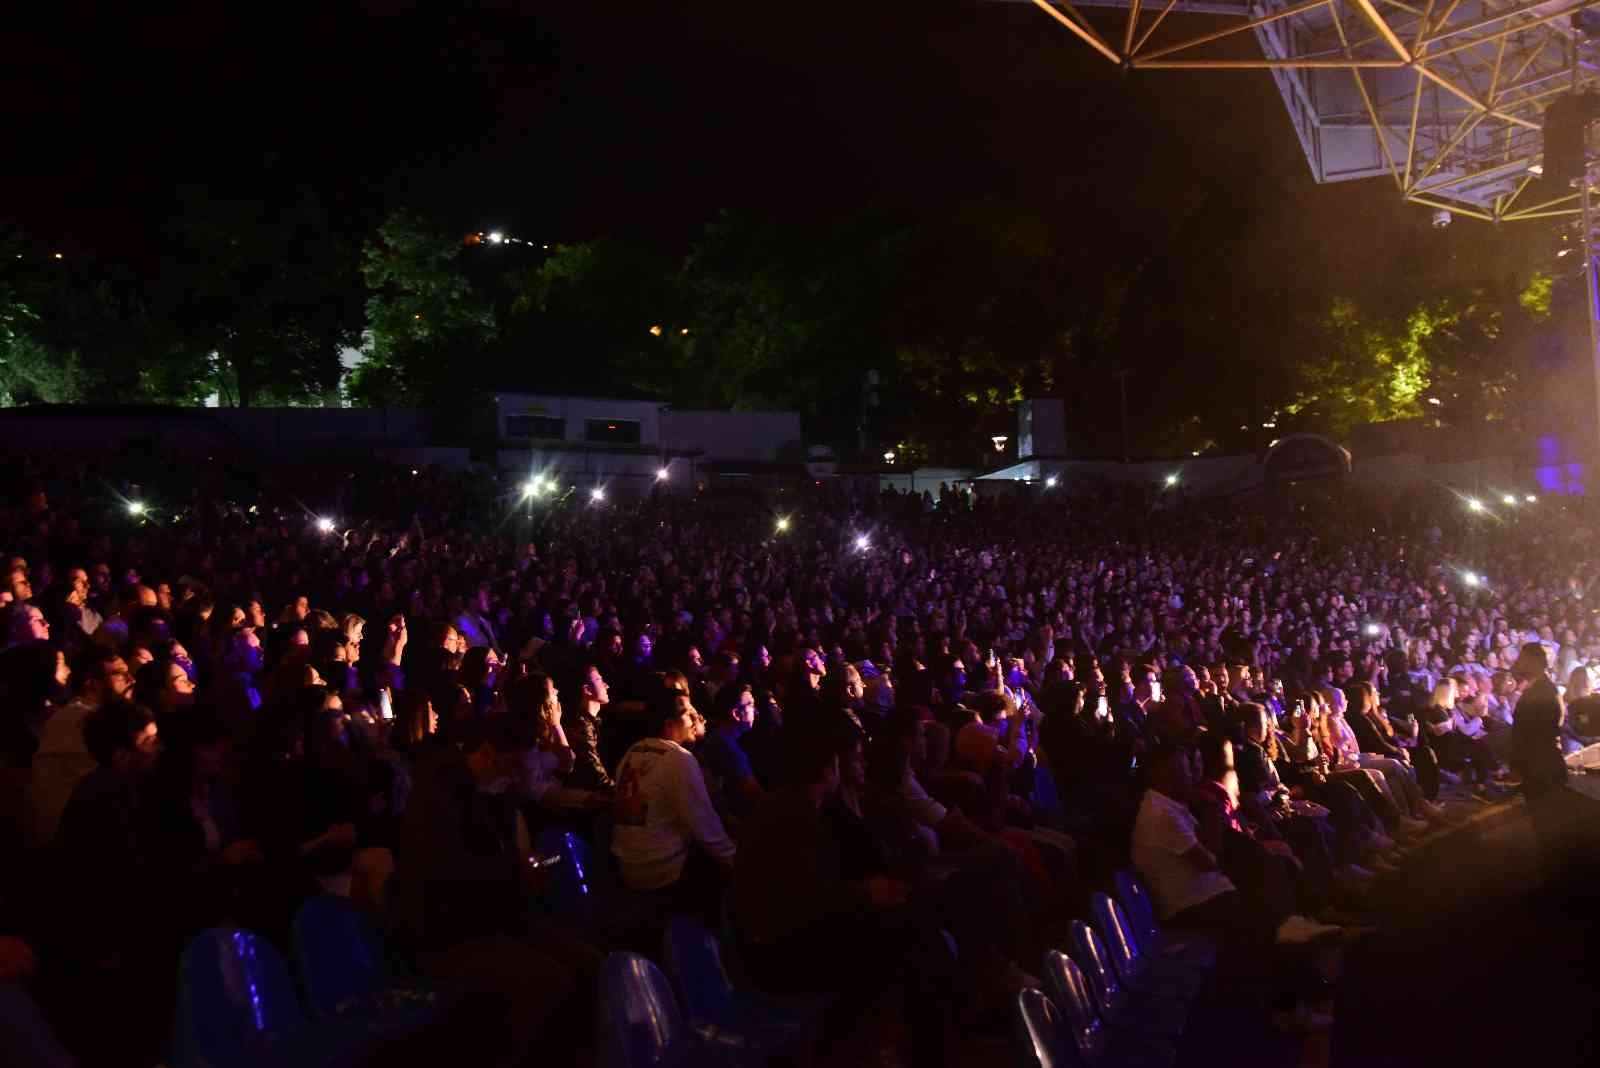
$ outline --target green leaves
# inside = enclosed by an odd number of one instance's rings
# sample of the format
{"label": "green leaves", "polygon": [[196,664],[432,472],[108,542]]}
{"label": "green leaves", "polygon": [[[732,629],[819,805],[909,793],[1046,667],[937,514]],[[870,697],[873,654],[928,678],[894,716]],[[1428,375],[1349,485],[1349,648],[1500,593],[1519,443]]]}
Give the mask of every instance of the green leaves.
{"label": "green leaves", "polygon": [[461,366],[480,355],[498,332],[492,304],[474,288],[460,266],[462,242],[436,222],[403,210],[390,215],[361,251],[361,275],[369,294],[365,307],[368,329],[364,346],[365,359],[346,380],[346,393],[358,403],[424,405],[436,402],[442,392],[454,395],[474,382],[460,375]]}

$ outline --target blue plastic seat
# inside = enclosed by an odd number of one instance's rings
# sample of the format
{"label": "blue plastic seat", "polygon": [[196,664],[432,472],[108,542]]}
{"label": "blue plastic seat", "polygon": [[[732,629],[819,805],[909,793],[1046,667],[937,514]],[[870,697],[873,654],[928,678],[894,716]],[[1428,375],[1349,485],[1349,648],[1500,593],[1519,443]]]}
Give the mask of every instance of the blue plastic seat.
{"label": "blue plastic seat", "polygon": [[542,856],[556,855],[562,858],[549,871],[548,900],[556,915],[584,929],[591,925],[597,913],[597,903],[604,891],[598,880],[591,851],[587,843],[572,832],[552,826],[539,832],[535,841],[535,852]]}
{"label": "blue plastic seat", "polygon": [[1033,801],[1036,810],[1044,816],[1048,825],[1055,827],[1065,826],[1066,820],[1065,808],[1058,786],[1046,761],[1041,760],[1035,769]]}
{"label": "blue plastic seat", "polygon": [[596,1051],[598,1068],[674,1068],[681,1065],[759,1065],[756,1053],[734,1035],[698,1033],[688,1025],[663,973],[647,959],[635,953],[613,952],[605,959],[600,972]]}
{"label": "blue plastic seat", "polygon": [[1143,955],[1120,907],[1104,892],[1095,892],[1090,898],[1090,909],[1096,930],[1108,950],[1112,964],[1123,984],[1130,989],[1157,996],[1186,1001],[1191,1000],[1205,984],[1206,977],[1179,963]]}
{"label": "blue plastic seat", "polygon": [[386,1033],[415,1031],[435,1020],[445,1006],[441,995],[416,979],[396,972],[390,965],[379,936],[361,911],[338,896],[322,895],[309,900],[299,909],[294,922],[294,948],[311,1012],[317,1019],[362,1018]]}
{"label": "blue plastic seat", "polygon": [[668,924],[662,959],[680,994],[689,1024],[700,1031],[713,1029],[742,1037],[747,1044],[766,1055],[786,1054],[800,1058],[817,1034],[827,1002],[823,999],[778,999],[732,985],[724,968],[718,940],[695,919],[675,916]]}
{"label": "blue plastic seat", "polygon": [[557,920],[583,933],[593,942],[604,947],[635,943],[633,939],[641,930],[650,929],[652,941],[659,937],[661,918],[657,904],[646,896],[628,891],[617,882],[610,868],[599,861],[588,843],[572,831],[551,826],[539,832],[535,840],[535,851],[540,856],[557,855],[562,859],[550,868],[546,902]]}
{"label": "blue plastic seat", "polygon": [[1143,952],[1149,956],[1178,961],[1197,970],[1208,972],[1215,968],[1218,949],[1216,940],[1204,935],[1187,935],[1170,938],[1157,923],[1153,904],[1145,886],[1131,870],[1123,869],[1115,873],[1116,896]]}
{"label": "blue plastic seat", "polygon": [[1019,992],[1014,1003],[1013,1028],[1019,1063],[1024,1068],[1078,1068],[1083,1062],[1074,1049],[1060,1010],[1047,995],[1037,990],[1025,989]]}
{"label": "blue plastic seat", "polygon": [[1087,981],[1078,965],[1065,954],[1053,950],[1046,953],[1045,969],[1051,980],[1053,1000],[1060,1010],[1064,1029],[1081,1060],[1089,1066],[1126,1066],[1130,1068],[1154,1068],[1171,1065],[1176,1054],[1172,1045],[1152,1036],[1144,1036],[1108,1028],[1096,1010]]}
{"label": "blue plastic seat", "polygon": [[352,1063],[370,1043],[367,1030],[335,1025],[315,1026],[308,1021],[299,1004],[284,961],[266,940],[254,933],[234,928],[210,928],[197,936],[187,945],[180,963],[178,1002],[174,1025],[173,1068],[210,1068],[221,1065],[269,1065],[326,1066]]}
{"label": "blue plastic seat", "polygon": [[[1122,985],[1108,959],[1104,945],[1091,927],[1079,920],[1073,920],[1070,926],[1073,958],[1087,978],[1091,995],[1100,1014],[1109,1026],[1119,1030],[1129,1030],[1174,1039],[1182,1036],[1188,1024],[1189,1006],[1184,1002],[1131,991]],[[1054,991],[1058,982],[1052,956],[1046,955],[1046,979]]]}

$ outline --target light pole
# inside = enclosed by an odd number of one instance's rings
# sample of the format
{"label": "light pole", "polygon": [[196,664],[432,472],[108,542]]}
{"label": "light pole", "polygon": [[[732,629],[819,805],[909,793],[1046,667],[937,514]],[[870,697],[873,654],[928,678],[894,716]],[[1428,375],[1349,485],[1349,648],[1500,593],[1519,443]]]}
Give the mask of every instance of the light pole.
{"label": "light pole", "polygon": [[1119,384],[1121,423],[1122,457],[1124,464],[1130,462],[1126,381],[1130,371],[1126,367],[1114,372]]}

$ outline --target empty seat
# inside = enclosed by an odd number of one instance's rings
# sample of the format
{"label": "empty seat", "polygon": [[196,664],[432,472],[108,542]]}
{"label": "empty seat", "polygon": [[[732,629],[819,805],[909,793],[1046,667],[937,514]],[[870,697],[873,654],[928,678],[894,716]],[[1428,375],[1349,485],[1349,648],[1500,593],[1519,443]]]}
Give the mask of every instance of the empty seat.
{"label": "empty seat", "polygon": [[1026,1068],[1077,1068],[1083,1063],[1076,1053],[1060,1011],[1047,995],[1038,990],[1026,989],[1019,992],[1014,1003],[1013,1030],[1020,1064]]}
{"label": "empty seat", "polygon": [[759,1065],[758,1054],[736,1037],[722,1033],[698,1033],[689,1026],[663,973],[647,959],[635,953],[614,952],[605,959],[600,973],[596,1051],[598,1068],[671,1068],[694,1065]]}
{"label": "empty seat", "polygon": [[1179,961],[1198,970],[1209,971],[1215,967],[1217,952],[1215,939],[1200,934],[1171,937],[1162,930],[1156,919],[1153,903],[1145,886],[1131,870],[1121,869],[1115,875],[1116,896],[1143,952],[1154,957]]}
{"label": "empty seat", "polygon": [[1130,989],[1177,1000],[1190,1000],[1207,983],[1204,975],[1178,962],[1149,957],[1142,953],[1120,907],[1103,892],[1091,894],[1090,908],[1096,930],[1109,952],[1111,962],[1123,984]]}
{"label": "empty seat", "polygon": [[173,1062],[176,1068],[208,1068],[219,1065],[264,1065],[329,1066],[353,1063],[370,1044],[368,1029],[336,1024],[312,1025],[303,1013],[281,956],[259,935],[236,928],[211,928],[196,936],[187,946],[180,961],[178,1002],[174,1025]]}
{"label": "empty seat", "polygon": [[1175,1049],[1162,1039],[1109,1029],[1096,1011],[1086,978],[1073,960],[1058,951],[1048,951],[1044,968],[1051,977],[1053,1001],[1060,1010],[1063,1027],[1078,1055],[1085,1064],[1092,1066],[1121,1066],[1147,1068],[1170,1065],[1175,1057]]}
{"label": "empty seat", "polygon": [[[1131,991],[1124,987],[1108,959],[1104,945],[1094,930],[1081,920],[1073,920],[1070,926],[1073,957],[1087,977],[1092,997],[1103,1019],[1115,1029],[1128,1030],[1175,1039],[1183,1034],[1188,1023],[1189,1007],[1185,1002]],[[1046,956],[1047,981],[1054,985],[1053,958]]]}
{"label": "empty seat", "polygon": [[444,1006],[441,995],[420,981],[392,969],[380,938],[363,913],[343,898],[325,894],[308,900],[299,910],[294,921],[294,944],[311,1013],[318,1018],[363,1018],[385,1032],[416,1030],[435,1020]]}
{"label": "empty seat", "polygon": [[698,1030],[715,1029],[735,1034],[763,1053],[801,1055],[816,1036],[827,1001],[823,998],[781,1000],[730,984],[717,939],[696,919],[676,916],[668,924],[663,957],[666,968],[676,983],[689,1023]]}

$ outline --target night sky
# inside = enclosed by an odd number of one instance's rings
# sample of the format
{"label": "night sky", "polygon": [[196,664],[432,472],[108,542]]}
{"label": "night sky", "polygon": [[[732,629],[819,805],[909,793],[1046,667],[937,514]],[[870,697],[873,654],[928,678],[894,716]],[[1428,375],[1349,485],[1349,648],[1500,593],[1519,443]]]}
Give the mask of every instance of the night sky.
{"label": "night sky", "polygon": [[[1302,272],[1341,290],[1412,261],[1491,263],[1519,239],[1463,220],[1441,236],[1383,180],[1315,186],[1266,73],[1117,72],[1028,4],[936,0],[775,5],[716,2],[684,4],[479,3],[446,14],[422,5],[372,3],[314,16],[197,7],[180,14],[104,14],[71,3],[59,26],[11,37],[5,71],[9,155],[3,208],[38,241],[113,262],[150,263],[179,204],[174,188],[197,181],[229,193],[294,180],[322,188],[354,225],[367,226],[397,203],[441,214],[464,230],[497,227],[543,243],[611,236],[678,253],[719,209],[740,209],[806,224],[879,210],[926,220],[967,201],[994,199],[1025,205],[1081,239],[1087,255],[1171,241],[1174,220],[1203,213],[1242,238],[1250,256],[1226,266],[1244,279]],[[1175,249],[1175,255],[1205,257],[1206,247]]]}

